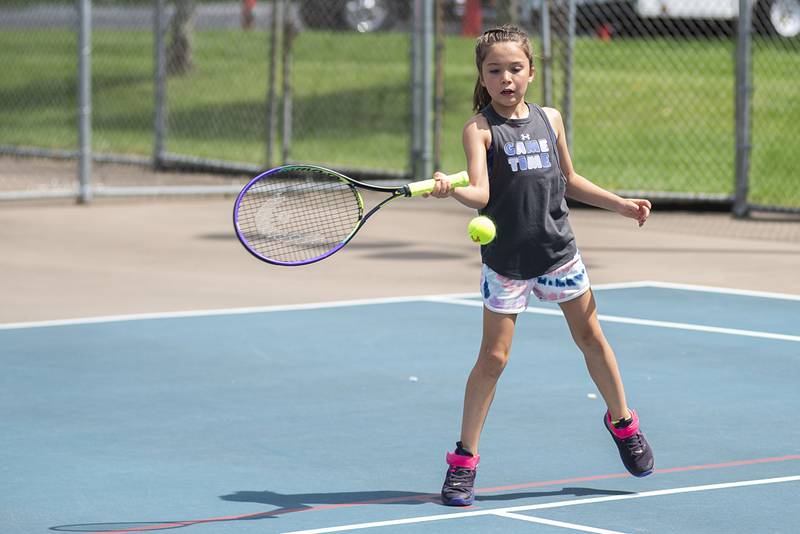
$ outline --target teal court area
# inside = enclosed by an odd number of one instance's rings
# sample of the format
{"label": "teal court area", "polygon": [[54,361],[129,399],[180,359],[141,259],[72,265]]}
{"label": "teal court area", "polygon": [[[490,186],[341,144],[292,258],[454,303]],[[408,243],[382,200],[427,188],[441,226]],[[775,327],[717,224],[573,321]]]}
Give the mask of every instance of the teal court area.
{"label": "teal court area", "polygon": [[7,534],[47,532],[155,532],[175,529],[196,534],[365,532],[384,533],[586,532],[605,533],[790,533],[800,524],[797,496],[800,485],[800,297],[653,283],[597,286],[595,292],[604,329],[618,356],[627,394],[656,453],[656,473],[641,480],[626,475],[601,419],[605,409],[556,306],[534,304],[519,318],[514,347],[482,437],[477,504],[468,508],[445,508],[437,500],[445,470],[444,455],[458,437],[463,387],[480,343],[481,303],[478,294],[402,298],[0,325],[0,404],[3,408],[0,531]]}

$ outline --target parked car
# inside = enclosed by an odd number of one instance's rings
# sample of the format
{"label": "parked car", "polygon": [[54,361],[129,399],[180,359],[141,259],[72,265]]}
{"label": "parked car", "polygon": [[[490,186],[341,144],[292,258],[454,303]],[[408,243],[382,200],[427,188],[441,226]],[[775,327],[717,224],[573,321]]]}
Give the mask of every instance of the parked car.
{"label": "parked car", "polygon": [[[389,29],[399,22],[408,20],[411,14],[412,1],[408,0],[300,0],[300,14],[303,21],[310,28],[333,28],[351,30],[361,32],[368,32]],[[445,0],[445,16],[452,19],[459,18],[463,13],[465,0]]]}
{"label": "parked car", "polygon": [[[665,18],[670,19],[694,19],[724,21],[732,21],[738,17],[739,9],[739,0],[708,0],[701,2],[685,0],[637,0],[635,4],[636,14],[641,17],[647,19]],[[788,38],[796,36],[800,31],[800,0],[753,0],[753,20],[756,29],[763,32]]]}
{"label": "parked car", "polygon": [[[738,15],[738,0],[707,0],[700,2],[693,0],[576,0],[579,32],[591,32],[604,25],[618,34],[638,35],[677,27],[681,33],[704,31],[715,25],[722,29],[729,28]],[[365,32],[388,29],[409,18],[413,0],[300,0],[299,8],[302,21],[310,28],[334,28]],[[800,34],[800,0],[752,0],[754,6],[753,19],[755,29],[762,33],[790,38]],[[517,0],[522,21],[530,27],[537,27],[542,0]],[[445,0],[445,14],[448,19],[457,20],[464,14],[465,0]],[[485,10],[491,19],[493,1],[485,0]],[[695,21],[712,23],[704,26],[688,24]]]}
{"label": "parked car", "polygon": [[[608,24],[616,33],[632,35],[644,35],[655,32],[669,32],[674,30],[677,34],[686,35],[716,31],[730,33],[739,12],[739,0],[705,0],[701,2],[694,0],[614,0],[609,2],[587,2],[583,7],[585,18]],[[800,0],[751,0],[753,7],[753,28],[760,33],[790,38],[800,34]]]}

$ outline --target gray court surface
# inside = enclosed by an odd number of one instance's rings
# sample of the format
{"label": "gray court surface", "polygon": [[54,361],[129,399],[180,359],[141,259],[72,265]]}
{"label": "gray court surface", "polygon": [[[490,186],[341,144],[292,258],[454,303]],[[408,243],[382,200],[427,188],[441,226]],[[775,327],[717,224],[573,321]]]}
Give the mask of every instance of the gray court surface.
{"label": "gray court surface", "polygon": [[4,412],[0,449],[3,491],[0,495],[0,532],[11,534],[46,532],[137,532],[176,529],[198,533],[401,532],[791,533],[800,522],[800,428],[796,422],[800,407],[800,296],[650,282],[595,286],[604,331],[616,350],[629,398],[656,453],[657,472],[641,480],[626,475],[601,420],[604,409],[556,306],[534,304],[520,317],[511,360],[503,377],[482,438],[477,503],[470,508],[445,508],[436,499],[445,470],[444,454],[457,438],[464,384],[480,342],[481,304],[476,293],[405,297],[252,308],[0,324],[0,404]]}

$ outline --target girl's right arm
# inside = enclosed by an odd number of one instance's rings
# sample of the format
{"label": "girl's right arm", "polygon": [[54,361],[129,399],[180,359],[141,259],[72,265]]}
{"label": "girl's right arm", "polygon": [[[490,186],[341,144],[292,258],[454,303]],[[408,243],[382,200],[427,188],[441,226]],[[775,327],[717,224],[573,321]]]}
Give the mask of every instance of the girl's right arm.
{"label": "girl's right arm", "polygon": [[[462,141],[467,163],[467,170],[470,180],[470,185],[465,187],[443,189],[438,187],[431,195],[441,197],[451,196],[467,207],[478,209],[485,207],[489,199],[489,181],[486,154],[491,141],[491,133],[488,123],[483,115],[479,114],[471,118],[463,128]],[[443,177],[442,173],[437,172],[433,175],[437,180]]]}

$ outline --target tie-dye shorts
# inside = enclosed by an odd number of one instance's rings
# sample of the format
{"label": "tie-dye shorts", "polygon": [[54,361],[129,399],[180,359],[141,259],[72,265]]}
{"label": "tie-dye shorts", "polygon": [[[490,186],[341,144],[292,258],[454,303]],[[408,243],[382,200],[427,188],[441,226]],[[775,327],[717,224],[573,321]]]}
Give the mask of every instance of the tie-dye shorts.
{"label": "tie-dye shorts", "polygon": [[497,273],[484,263],[482,267],[481,284],[481,292],[486,308],[497,313],[515,314],[523,312],[527,307],[531,292],[539,301],[558,303],[569,301],[585,293],[590,287],[590,282],[580,254],[576,253],[574,258],[562,266],[546,274],[527,280],[519,280],[506,277]]}

